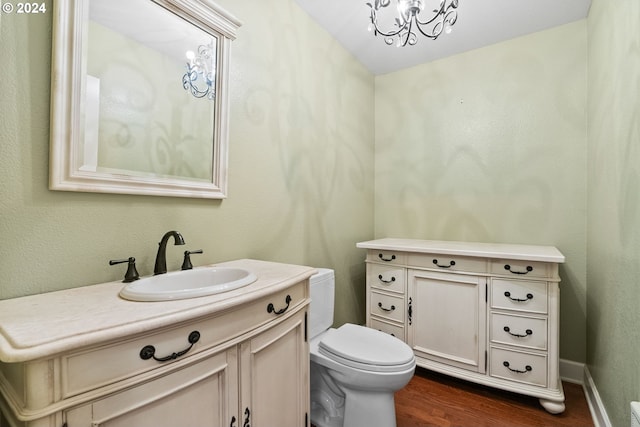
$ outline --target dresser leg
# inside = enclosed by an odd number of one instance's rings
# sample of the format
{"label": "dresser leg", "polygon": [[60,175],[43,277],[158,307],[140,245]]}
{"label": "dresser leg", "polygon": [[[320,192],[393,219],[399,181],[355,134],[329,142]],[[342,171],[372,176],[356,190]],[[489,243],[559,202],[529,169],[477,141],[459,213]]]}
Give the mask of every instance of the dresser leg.
{"label": "dresser leg", "polygon": [[552,414],[559,414],[565,411],[565,406],[564,402],[552,401],[544,399],[539,399],[539,401],[542,407],[548,412]]}

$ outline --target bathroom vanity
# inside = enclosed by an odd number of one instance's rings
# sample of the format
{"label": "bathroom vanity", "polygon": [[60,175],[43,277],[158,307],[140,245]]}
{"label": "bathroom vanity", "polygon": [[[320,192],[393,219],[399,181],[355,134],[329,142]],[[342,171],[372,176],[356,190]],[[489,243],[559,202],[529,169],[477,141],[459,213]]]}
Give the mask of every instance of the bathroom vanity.
{"label": "bathroom vanity", "polygon": [[205,297],[161,302],[132,302],[117,296],[124,284],[114,282],[1,301],[0,308],[0,426],[111,427],[293,426],[308,426],[309,403],[307,321],[309,298],[308,278],[317,270],[307,267],[251,260],[240,260],[217,265],[247,269],[257,276],[257,281],[243,288]]}
{"label": "bathroom vanity", "polygon": [[439,241],[388,238],[358,243],[357,247],[366,249],[367,326],[390,333],[406,342],[413,349],[418,366],[481,384],[537,397],[544,408],[551,413],[564,412],[564,394],[559,374],[559,281],[558,266],[565,258],[555,247]]}

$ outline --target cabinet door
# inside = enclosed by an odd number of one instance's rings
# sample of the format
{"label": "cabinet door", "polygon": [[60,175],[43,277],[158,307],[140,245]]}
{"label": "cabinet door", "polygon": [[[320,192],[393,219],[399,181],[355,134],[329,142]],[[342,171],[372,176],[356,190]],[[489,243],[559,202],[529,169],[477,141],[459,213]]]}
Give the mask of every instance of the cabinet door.
{"label": "cabinet door", "polygon": [[254,427],[300,427],[308,424],[309,389],[308,376],[309,367],[308,344],[305,338],[306,311],[300,311],[294,316],[241,344],[241,363],[240,367],[241,383],[241,421],[238,425],[250,425]]}
{"label": "cabinet door", "polygon": [[408,342],[418,357],[477,372],[485,373],[486,323],[486,279],[477,276],[408,270],[410,315],[408,322]]}
{"label": "cabinet door", "polygon": [[177,427],[229,426],[234,418],[239,416],[235,410],[238,406],[237,371],[237,346],[219,354],[211,356],[138,386],[114,394],[99,400],[65,411],[64,415],[67,427]]}

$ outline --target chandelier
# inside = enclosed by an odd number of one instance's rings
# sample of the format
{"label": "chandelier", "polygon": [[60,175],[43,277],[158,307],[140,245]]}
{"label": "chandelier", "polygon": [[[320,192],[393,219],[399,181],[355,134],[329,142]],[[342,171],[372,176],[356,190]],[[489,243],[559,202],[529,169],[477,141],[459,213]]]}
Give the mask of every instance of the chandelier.
{"label": "chandelier", "polygon": [[197,54],[191,50],[186,52],[186,56],[189,61],[186,63],[187,71],[183,76],[182,79],[183,88],[191,92],[192,95],[197,98],[206,98],[210,100],[215,100],[215,51],[212,44],[198,46]]}
{"label": "chandelier", "polygon": [[433,16],[420,17],[426,0],[396,0],[398,16],[395,17],[395,25],[388,31],[382,31],[378,25],[378,12],[383,8],[390,6],[391,0],[376,0],[372,3],[365,3],[371,8],[369,31],[373,31],[375,36],[382,35],[386,44],[390,45],[394,43],[394,38],[397,38],[397,46],[415,45],[418,40],[416,31],[433,40],[437,39],[442,32],[450,33],[457,19],[458,0],[440,0],[440,8],[432,10]]}

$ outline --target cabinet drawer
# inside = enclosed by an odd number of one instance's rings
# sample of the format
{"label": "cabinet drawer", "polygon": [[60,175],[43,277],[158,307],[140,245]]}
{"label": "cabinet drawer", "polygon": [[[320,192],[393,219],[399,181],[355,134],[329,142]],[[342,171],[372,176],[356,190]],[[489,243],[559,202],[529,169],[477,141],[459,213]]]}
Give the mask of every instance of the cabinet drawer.
{"label": "cabinet drawer", "polygon": [[554,277],[550,269],[550,263],[515,260],[493,260],[491,263],[491,273],[497,275],[524,278],[534,277],[539,278]]}
{"label": "cabinet drawer", "polygon": [[370,321],[369,327],[389,334],[398,338],[405,341],[405,337],[404,326],[396,324],[387,322],[382,320],[371,318]]}
{"label": "cabinet drawer", "polygon": [[368,282],[372,288],[375,288],[391,292],[400,293],[405,293],[406,273],[406,268],[375,264],[367,264],[368,276]]}
{"label": "cabinet drawer", "polygon": [[490,320],[490,338],[492,342],[542,350],[547,350],[547,322],[546,318],[535,318],[522,316],[508,315],[496,313],[492,313]]}
{"label": "cabinet drawer", "polygon": [[521,281],[515,281],[499,279],[492,279],[491,292],[491,307],[496,308],[523,311],[535,313],[547,313],[547,282]]}
{"label": "cabinet drawer", "polygon": [[396,265],[404,265],[406,260],[406,255],[404,252],[384,250],[369,250],[367,253],[367,261],[371,262],[375,262]]}
{"label": "cabinet drawer", "polygon": [[[301,282],[276,293],[258,299],[239,308],[235,307],[233,313],[225,312],[187,324],[176,325],[176,327],[99,347],[95,347],[87,350],[66,355],[61,358],[62,370],[62,394],[65,398],[107,385],[125,378],[161,367],[173,361],[159,362],[151,358],[144,361],[141,357],[142,349],[150,345],[155,349],[155,357],[160,358],[184,351],[190,346],[189,337],[193,331],[199,332],[199,340],[185,353],[175,359],[180,360],[239,336],[273,320],[280,315],[275,313],[284,309],[288,313],[307,303],[306,282]],[[274,306],[268,311],[269,304]]]}
{"label": "cabinet drawer", "polygon": [[497,348],[491,348],[491,358],[490,375],[494,377],[545,387],[547,386],[547,357],[543,355],[508,350]]}
{"label": "cabinet drawer", "polygon": [[405,305],[404,298],[391,296],[375,292],[370,292],[370,314],[400,322],[404,322]]}
{"label": "cabinet drawer", "polygon": [[442,271],[460,271],[474,273],[487,273],[487,259],[481,258],[435,254],[417,254],[413,253],[408,255],[408,265],[418,267],[441,270]]}

